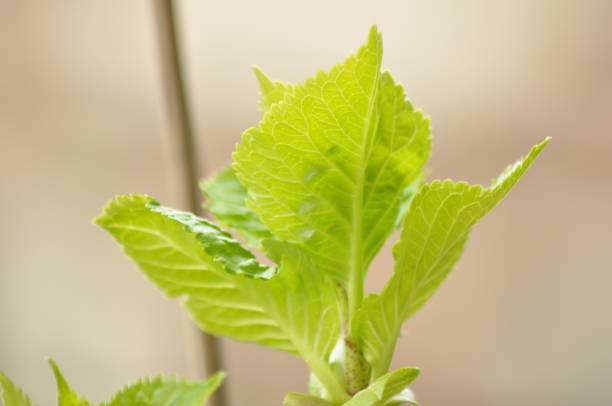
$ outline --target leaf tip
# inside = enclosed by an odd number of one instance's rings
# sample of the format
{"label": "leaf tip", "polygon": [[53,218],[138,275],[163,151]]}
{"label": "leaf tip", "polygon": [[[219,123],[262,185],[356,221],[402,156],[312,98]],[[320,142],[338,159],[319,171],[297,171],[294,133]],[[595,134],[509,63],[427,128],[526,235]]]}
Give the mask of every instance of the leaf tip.
{"label": "leaf tip", "polygon": [[160,205],[157,201],[150,196],[145,194],[126,194],[124,195],[118,195],[107,203],[99,216],[93,219],[93,224],[105,229],[109,222],[112,221],[118,210],[128,209],[132,209],[146,205]]}
{"label": "leaf tip", "polygon": [[404,367],[402,368],[398,369],[402,371],[402,375],[404,376],[404,382],[406,385],[410,385],[419,376],[421,372],[420,368],[416,367]]}
{"label": "leaf tip", "polygon": [[260,82],[263,81],[270,81],[270,80],[261,69],[258,65],[252,65],[251,68],[254,73],[256,77]]}
{"label": "leaf tip", "polygon": [[2,389],[10,384],[10,380],[8,378],[4,373],[0,372],[0,389]]}
{"label": "leaf tip", "polygon": [[538,156],[541,151],[545,148],[552,138],[553,137],[547,136],[543,141],[538,144],[534,145],[527,156],[522,158],[524,160],[531,158],[534,159]]}
{"label": "leaf tip", "polygon": [[379,32],[378,25],[376,24],[372,24],[369,31],[369,36],[371,37],[375,36],[380,33]]}
{"label": "leaf tip", "polygon": [[64,379],[59,369],[59,367],[55,361],[51,358],[49,357],[45,357],[46,360],[49,365],[53,371],[54,374],[56,378],[56,380]]}
{"label": "leaf tip", "polygon": [[552,137],[548,136],[547,136],[543,141],[535,146],[540,149],[541,149],[545,147],[552,139]]}
{"label": "leaf tip", "polygon": [[215,387],[221,385],[224,381],[228,374],[224,371],[218,371],[206,380],[214,383]]}
{"label": "leaf tip", "polygon": [[526,161],[527,166],[530,166],[531,164],[544,148],[545,148],[552,138],[552,137],[548,136],[541,142],[540,143],[533,146],[528,155],[520,159],[523,161]]}
{"label": "leaf tip", "polygon": [[46,357],[46,359],[52,370],[55,377],[57,387],[60,394],[65,390],[69,388],[69,387],[57,364],[52,358],[48,357]]}
{"label": "leaf tip", "polygon": [[378,48],[382,48],[382,35],[378,28],[377,24],[373,24],[371,27],[369,32],[367,46],[370,48],[374,49]]}
{"label": "leaf tip", "polygon": [[253,71],[259,84],[260,90],[263,92],[269,89],[273,88],[274,84],[272,80],[263,72],[259,66],[255,65],[251,66],[251,68]]}

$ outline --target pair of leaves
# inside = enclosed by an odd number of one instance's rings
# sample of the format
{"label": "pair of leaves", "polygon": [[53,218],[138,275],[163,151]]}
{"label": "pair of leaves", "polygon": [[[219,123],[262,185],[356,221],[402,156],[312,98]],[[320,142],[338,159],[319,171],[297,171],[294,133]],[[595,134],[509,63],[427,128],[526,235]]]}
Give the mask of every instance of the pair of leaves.
{"label": "pair of leaves", "polygon": [[[412,202],[407,215],[403,217],[403,228],[400,241],[394,247],[396,262],[395,271],[391,279],[380,294],[370,295],[356,314],[353,336],[360,342],[367,360],[373,368],[371,379],[375,379],[387,371],[402,324],[428,300],[442,283],[460,257],[472,227],[498,203],[520,179],[548,142],[548,139],[534,147],[527,156],[507,168],[488,188],[463,182],[435,181],[422,187]],[[246,207],[246,189],[242,187],[230,168],[221,172],[205,186],[209,198],[219,205],[220,196],[213,191],[226,183],[239,184],[231,198],[240,201],[240,211],[248,214],[260,224],[256,214]],[[213,210],[215,216],[248,235],[248,230],[230,221],[224,213]],[[262,224],[259,229],[265,230]]]}
{"label": "pair of leaves", "polygon": [[[142,379],[133,384],[127,386],[115,394],[109,402],[104,402],[99,406],[201,406],[221,384],[224,378],[224,373],[217,373],[205,382],[189,382],[175,378],[163,378],[159,376],[151,379]],[[93,406],[88,400],[78,395],[71,389],[54,361],[48,360],[53,370],[56,380],[58,392],[58,406]],[[27,395],[4,375],[0,373],[0,387],[3,406],[32,406],[31,402]]]}
{"label": "pair of leaves", "polygon": [[[429,122],[403,99],[403,90],[393,83],[388,72],[381,75],[377,94],[365,94],[354,89],[357,84],[366,90],[370,89],[380,63],[380,42],[374,30],[368,42],[357,55],[326,73],[320,73],[304,85],[288,85],[272,81],[256,68],[262,92],[261,107],[266,114],[259,128],[247,130],[234,156],[238,178],[232,169],[225,169],[203,185],[209,200],[208,208],[221,222],[237,230],[247,241],[257,243],[252,231],[257,231],[258,237],[269,238],[274,234],[305,247],[315,258],[320,272],[328,272],[343,283],[356,269],[346,269],[359,262],[366,266],[392,228],[384,210],[391,212],[403,227],[401,242],[393,249],[397,260],[395,274],[382,293],[368,298],[355,314],[351,334],[361,345],[370,364],[374,367],[371,379],[375,379],[387,371],[402,323],[427,301],[444,280],[460,256],[472,226],[506,195],[528,168],[548,141],[534,147],[527,158],[510,167],[487,189],[462,182],[436,182],[421,188],[421,169],[430,152]],[[368,116],[357,117],[355,111],[365,112],[374,98],[380,104],[367,114],[376,115],[382,124],[371,142],[364,123]],[[360,179],[359,171],[380,175],[374,182],[350,183],[343,174],[351,174],[350,179]],[[380,191],[381,210],[364,202],[372,191]],[[368,159],[356,163],[350,158],[359,155],[357,150],[346,151],[352,147],[368,149]],[[363,247],[362,257],[354,262],[351,256],[355,248],[352,244]],[[359,227],[346,227],[359,217],[362,222]],[[357,95],[349,103],[341,94]],[[364,236],[375,242],[373,247],[363,240]],[[344,146],[336,153],[329,153],[338,145]],[[343,220],[341,213],[354,216]],[[393,157],[401,159],[401,165],[394,162]],[[378,224],[385,232],[376,233]],[[385,159],[376,160],[377,153]]]}

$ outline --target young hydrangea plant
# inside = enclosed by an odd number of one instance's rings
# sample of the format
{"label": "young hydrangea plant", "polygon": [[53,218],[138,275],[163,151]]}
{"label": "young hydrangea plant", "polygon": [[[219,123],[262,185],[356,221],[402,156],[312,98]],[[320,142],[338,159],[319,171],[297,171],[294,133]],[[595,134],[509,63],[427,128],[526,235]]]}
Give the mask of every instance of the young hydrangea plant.
{"label": "young hydrangea plant", "polygon": [[[260,69],[254,69],[261,87],[262,120],[257,127],[247,129],[233,156],[234,164],[203,183],[208,209],[222,225],[238,235],[252,248],[262,251],[275,265],[270,267],[259,262],[250,249],[214,223],[190,213],[165,207],[146,195],[118,196],[95,222],[112,234],[149,279],[169,297],[178,297],[202,330],[214,334],[299,355],[311,369],[310,394],[288,394],[286,405],[332,405],[365,406],[416,403],[408,387],[420,371],[412,366],[388,371],[402,324],[431,298],[460,257],[472,227],[502,199],[528,169],[548,140],[532,148],[528,155],[509,167],[487,187],[449,180],[424,183],[424,167],[431,152],[430,120],[405,98],[404,91],[388,72],[381,71],[382,39],[376,27],[372,27],[367,43],[342,63],[297,85],[270,80]],[[393,275],[380,293],[364,296],[364,282],[370,263],[396,228],[400,229],[400,239],[393,248],[395,263]]]}
{"label": "young hydrangea plant", "polygon": [[[164,378],[160,376],[142,379],[118,391],[110,401],[101,403],[100,406],[200,406],[206,401],[222,382],[224,378],[224,373],[217,373],[205,382],[195,382],[191,383],[174,377]],[[91,402],[75,393],[69,386],[53,359],[48,361],[54,373],[57,385],[58,397],[58,406],[94,406]],[[25,393],[11,382],[6,376],[0,373],[0,398],[4,406],[32,406],[33,404]]]}

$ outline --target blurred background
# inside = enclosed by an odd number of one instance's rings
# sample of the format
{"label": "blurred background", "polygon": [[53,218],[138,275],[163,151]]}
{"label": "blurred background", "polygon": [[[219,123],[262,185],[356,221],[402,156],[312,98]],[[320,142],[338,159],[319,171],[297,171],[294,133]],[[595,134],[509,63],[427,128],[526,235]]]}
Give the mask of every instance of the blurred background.
{"label": "blurred background", "polygon": [[[393,364],[420,366],[423,373],[414,386],[422,405],[612,405],[609,384],[612,378],[612,309],[609,292],[612,279],[612,2],[608,0],[430,1],[310,0],[312,1],[178,1],[186,67],[204,175],[227,162],[243,130],[259,121],[257,85],[249,67],[257,63],[273,78],[296,82],[339,61],[365,41],[370,24],[378,23],[385,40],[384,64],[405,86],[410,99],[432,116],[435,138],[430,177],[485,183],[547,135],[554,139],[511,195],[475,229],[463,259],[435,297],[407,324]],[[97,401],[106,400],[120,386],[139,377],[160,372],[194,376],[184,355],[190,351],[178,303],[163,297],[146,281],[105,232],[90,223],[116,193],[149,193],[167,205],[178,202],[169,183],[163,139],[164,113],[151,1],[93,0],[84,1],[0,0],[0,364],[0,369],[31,393],[34,401],[42,405],[55,403],[55,387],[44,356],[54,357],[75,389]],[[232,405],[280,405],[286,391],[305,391],[307,370],[298,358],[247,344],[223,341]],[[382,288],[392,262],[388,246],[376,261],[368,282],[371,290]]]}

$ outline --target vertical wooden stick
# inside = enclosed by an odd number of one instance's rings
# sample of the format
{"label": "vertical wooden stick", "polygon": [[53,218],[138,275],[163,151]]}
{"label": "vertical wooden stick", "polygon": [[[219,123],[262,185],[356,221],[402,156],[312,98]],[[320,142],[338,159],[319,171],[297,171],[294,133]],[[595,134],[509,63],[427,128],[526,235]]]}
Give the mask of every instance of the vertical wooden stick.
{"label": "vertical wooden stick", "polygon": [[[198,159],[196,151],[192,125],[181,63],[178,39],[176,15],[172,0],[153,0],[157,23],[160,63],[164,92],[164,96],[167,113],[168,129],[167,145],[173,150],[173,161],[176,171],[175,181],[179,183],[180,190],[185,209],[203,215],[200,203],[201,194],[198,187]],[[202,332],[201,337],[201,344],[204,355],[205,374],[210,375],[222,369],[222,360],[219,342],[215,337]],[[227,402],[223,385],[210,399],[210,406],[225,406]]]}

